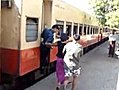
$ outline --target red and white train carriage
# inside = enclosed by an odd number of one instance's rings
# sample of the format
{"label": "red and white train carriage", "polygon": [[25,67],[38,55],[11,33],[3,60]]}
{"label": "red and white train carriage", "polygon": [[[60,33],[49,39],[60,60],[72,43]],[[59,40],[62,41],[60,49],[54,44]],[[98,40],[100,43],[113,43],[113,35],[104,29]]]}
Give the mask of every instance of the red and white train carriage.
{"label": "red and white train carriage", "polygon": [[[1,25],[1,53],[1,57],[2,73],[4,73],[13,77],[13,78],[24,76],[27,74],[34,74],[40,67],[40,43],[42,39],[41,39],[40,35],[44,27],[51,27],[51,25],[58,23],[62,28],[63,32],[69,34],[67,35],[79,34],[81,35],[81,39],[80,44],[82,44],[84,48],[84,52],[86,52],[90,47],[91,46],[92,47],[107,37],[103,37],[103,33],[98,25],[98,23],[96,19],[90,15],[74,7],[60,0],[9,0],[2,0],[1,19],[2,20]],[[57,47],[53,47],[50,54],[50,63],[54,63],[56,59]],[[4,75],[3,77],[7,78]]]}

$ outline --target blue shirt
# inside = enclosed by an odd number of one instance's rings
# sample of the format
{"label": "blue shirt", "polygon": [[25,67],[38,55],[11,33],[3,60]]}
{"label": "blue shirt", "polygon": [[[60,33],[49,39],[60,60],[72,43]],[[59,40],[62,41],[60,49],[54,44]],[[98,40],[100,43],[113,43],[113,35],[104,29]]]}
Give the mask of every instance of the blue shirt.
{"label": "blue shirt", "polygon": [[44,29],[41,35],[41,36],[43,39],[43,43],[52,43],[54,39],[53,36],[54,33],[52,29]]}

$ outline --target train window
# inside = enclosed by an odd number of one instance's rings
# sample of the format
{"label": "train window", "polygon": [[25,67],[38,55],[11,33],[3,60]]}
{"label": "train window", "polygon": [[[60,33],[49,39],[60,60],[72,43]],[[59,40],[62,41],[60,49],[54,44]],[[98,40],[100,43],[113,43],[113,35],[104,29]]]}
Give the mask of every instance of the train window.
{"label": "train window", "polygon": [[95,33],[98,34],[98,29],[97,27]]}
{"label": "train window", "polygon": [[82,35],[82,25],[80,25],[79,28],[79,35]]}
{"label": "train window", "polygon": [[61,31],[59,32],[63,32],[63,31],[64,26],[63,25],[59,25],[59,27]]}
{"label": "train window", "polygon": [[84,26],[84,35],[86,35],[86,26]]}
{"label": "train window", "polygon": [[91,26],[91,32],[89,33],[93,34],[93,28]]}
{"label": "train window", "polygon": [[78,24],[75,23],[74,26],[73,36],[75,34],[77,34]]}
{"label": "train window", "polygon": [[95,28],[93,28],[93,34],[95,34]]}
{"label": "train window", "polygon": [[66,22],[66,34],[69,36],[71,36],[71,22]]}
{"label": "train window", "polygon": [[66,34],[69,36],[71,36],[71,27],[72,26],[68,25],[66,27]]}
{"label": "train window", "polygon": [[36,41],[38,37],[38,19],[36,18],[27,18],[26,21],[26,40],[27,42]]}
{"label": "train window", "polygon": [[64,24],[64,22],[59,20],[56,20],[56,22],[61,30],[61,32],[63,32]]}
{"label": "train window", "polygon": [[90,26],[88,26],[87,34],[90,34],[89,30],[90,28]]}

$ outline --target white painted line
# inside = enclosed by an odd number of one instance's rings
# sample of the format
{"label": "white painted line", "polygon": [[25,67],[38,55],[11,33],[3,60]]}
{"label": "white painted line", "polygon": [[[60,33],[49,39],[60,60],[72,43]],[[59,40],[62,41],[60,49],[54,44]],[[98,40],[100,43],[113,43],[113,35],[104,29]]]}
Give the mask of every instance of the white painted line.
{"label": "white painted line", "polygon": [[118,74],[117,82],[117,86],[116,90],[119,90],[119,72]]}

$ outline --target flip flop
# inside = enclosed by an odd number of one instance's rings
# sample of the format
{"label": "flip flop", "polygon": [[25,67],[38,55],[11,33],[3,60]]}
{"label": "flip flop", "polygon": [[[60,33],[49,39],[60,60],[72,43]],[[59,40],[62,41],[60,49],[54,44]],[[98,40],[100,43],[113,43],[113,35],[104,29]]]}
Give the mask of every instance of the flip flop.
{"label": "flip flop", "polygon": [[71,83],[73,82],[68,82],[66,86],[65,85],[65,89],[67,89],[71,87]]}
{"label": "flip flop", "polygon": [[56,90],[60,90],[60,88],[58,87],[56,87]]}

